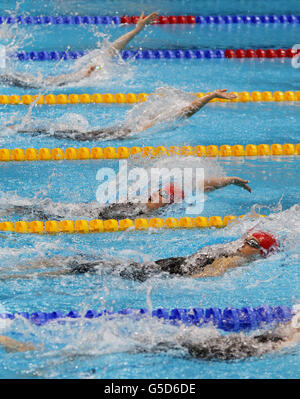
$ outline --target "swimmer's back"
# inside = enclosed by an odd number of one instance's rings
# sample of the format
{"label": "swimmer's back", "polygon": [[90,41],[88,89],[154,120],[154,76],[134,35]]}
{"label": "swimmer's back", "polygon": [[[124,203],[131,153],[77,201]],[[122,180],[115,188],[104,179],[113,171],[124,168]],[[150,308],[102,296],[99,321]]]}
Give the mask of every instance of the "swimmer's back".
{"label": "swimmer's back", "polygon": [[74,129],[60,129],[52,131],[44,128],[23,129],[18,131],[21,132],[30,133],[34,135],[39,134],[49,134],[58,139],[69,139],[79,141],[95,141],[97,140],[102,141],[114,139],[121,139],[127,137],[132,131],[127,128],[122,128],[118,126],[113,127],[107,127],[93,130],[89,131],[82,131]]}
{"label": "swimmer's back", "polygon": [[115,203],[102,207],[99,211],[98,218],[103,220],[114,219],[118,219],[116,220],[122,219],[140,217],[147,216],[149,212],[147,212],[147,206],[144,204],[129,202],[125,202],[123,203]]}
{"label": "swimmer's back", "polygon": [[85,261],[81,262],[74,260],[75,261],[71,261],[69,265],[70,268],[69,273],[72,274],[79,274],[90,273],[94,273],[97,271],[96,266],[100,264],[99,263],[98,261],[94,261],[86,262]]}

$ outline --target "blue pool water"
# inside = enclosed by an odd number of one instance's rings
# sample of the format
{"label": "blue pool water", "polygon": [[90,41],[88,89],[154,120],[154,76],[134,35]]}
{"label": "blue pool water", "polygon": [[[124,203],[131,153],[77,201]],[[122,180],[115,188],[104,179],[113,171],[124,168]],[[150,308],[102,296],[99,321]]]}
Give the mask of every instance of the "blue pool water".
{"label": "blue pool water", "polygon": [[[166,15],[184,15],[188,14],[201,15],[213,15],[236,14],[242,15],[251,14],[299,14],[300,8],[299,3],[295,0],[290,0],[288,3],[283,0],[278,0],[269,4],[263,3],[259,0],[252,0],[250,4],[248,1],[232,0],[225,3],[220,0],[213,1],[209,0],[204,0],[200,3],[192,0],[165,0],[163,3],[157,0],[142,0],[138,4],[133,0],[119,0],[116,7],[115,2],[104,0],[100,4],[92,1],[79,2],[76,0],[71,0],[62,4],[59,0],[54,0],[50,3],[44,3],[33,1],[18,2],[18,15],[82,15],[136,15],[142,12],[149,13],[154,10]],[[4,0],[1,4],[0,10],[2,15],[13,9],[12,0]]]}
{"label": "blue pool water", "polygon": [[[112,273],[67,276],[1,280],[0,312],[68,311],[73,308],[83,313],[89,309],[107,309],[116,311],[125,308],[159,307],[174,308],[280,305],[291,306],[299,301],[300,229],[300,159],[296,157],[202,159],[170,157],[164,164],[171,168],[181,164],[202,167],[206,176],[217,175],[238,176],[250,180],[251,194],[239,187],[231,186],[205,195],[203,216],[249,214],[243,220],[224,229],[206,229],[154,230],[95,234],[37,235],[0,232],[1,276],[17,273],[17,266],[23,262],[59,256],[85,255],[126,260],[144,261],[191,254],[203,246],[235,240],[254,226],[277,232],[285,250],[269,258],[259,260],[215,278],[194,279],[182,277],[168,278],[154,277],[143,283],[123,279]],[[155,343],[178,334],[214,335],[213,329],[206,330],[167,326],[157,319],[146,319],[137,323],[125,317],[112,320],[77,320],[63,325],[53,322],[39,327],[20,319],[0,322],[0,334],[44,346],[36,352],[8,353],[0,349],[2,368],[1,378],[243,378],[299,378],[300,345],[258,358],[228,362],[208,362],[191,359],[185,352],[137,353],[138,336]],[[135,126],[140,112],[152,112],[156,101],[134,107],[126,105],[85,104],[34,107],[30,114],[27,106],[0,105],[0,148],[47,148],[165,145],[197,145],[299,143],[299,102],[265,103],[210,104],[187,121],[159,125],[143,133],[137,133],[123,140],[94,141],[81,143],[68,139],[58,139],[49,134],[34,136],[30,133],[17,133],[6,125],[25,123],[29,126],[82,126],[86,128],[110,126],[125,120]],[[63,88],[50,88],[38,90],[1,86],[1,94],[12,94],[154,92],[159,88],[165,92],[165,100],[159,103],[162,110],[167,110],[170,104],[183,104],[186,98],[185,92],[203,92],[223,88],[233,91],[283,91],[299,89],[299,69],[292,68],[290,60],[213,59],[209,60],[145,60],[115,61],[103,77]],[[45,198],[65,205],[70,219],[75,204],[94,202],[98,183],[95,176],[101,167],[110,167],[118,173],[118,160],[100,160],[96,161],[81,161],[2,163],[0,185],[0,220],[31,220],[29,215],[11,214],[7,216],[3,210],[8,204],[41,203]],[[226,48],[293,47],[299,36],[300,24],[283,26],[155,26],[149,27],[130,43],[129,48]],[[16,15],[75,15],[96,15],[135,14],[157,10],[162,14],[195,14],[207,15],[276,13],[280,14],[299,13],[299,2],[225,2],[209,2],[167,1],[160,5],[147,1],[138,4],[130,0],[117,2],[103,1],[98,9],[94,2],[40,3],[23,1]],[[99,25],[93,28],[82,26],[27,26],[14,28],[0,25],[0,42],[15,51],[64,50],[68,46],[74,50],[95,49],[103,39],[111,41],[130,28]],[[74,68],[74,61],[52,62],[19,62],[11,60],[7,62],[12,71],[50,76]],[[186,203],[169,206],[156,215],[162,217],[180,217],[186,215]],[[138,159],[129,162],[129,168],[157,166],[161,161]],[[259,220],[249,217],[251,209],[269,217]],[[13,9],[10,2],[4,2],[0,9],[2,15]],[[11,42],[16,34],[16,45]]]}
{"label": "blue pool water", "polygon": [[[153,49],[186,48],[244,48],[287,48],[292,44],[297,43],[298,35],[298,24],[248,25],[202,25],[167,25],[157,26],[149,28],[151,35],[138,39],[136,38],[129,44],[128,49],[135,49],[140,47]],[[30,52],[33,48],[37,51],[46,50],[65,50],[68,45],[73,50],[79,50],[94,49],[101,40],[101,37],[94,36],[95,26],[91,25],[58,25],[54,26],[42,25],[29,26],[25,25],[23,29],[28,35],[27,39],[23,37],[23,42],[22,49]],[[105,35],[109,35],[112,40],[116,39],[120,34],[128,32],[131,28],[127,26],[120,26],[104,25],[101,29]],[[69,36],[68,43],[65,42],[65,36]],[[16,26],[11,26],[12,31]]]}

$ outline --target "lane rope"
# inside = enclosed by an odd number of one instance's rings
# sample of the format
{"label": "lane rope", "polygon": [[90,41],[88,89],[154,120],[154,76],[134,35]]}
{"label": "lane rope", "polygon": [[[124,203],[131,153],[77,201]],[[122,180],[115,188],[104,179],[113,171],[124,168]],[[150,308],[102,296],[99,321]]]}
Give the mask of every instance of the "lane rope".
{"label": "lane rope", "polygon": [[213,145],[203,146],[205,145],[187,146],[171,146],[167,147],[163,146],[153,147],[152,146],[140,147],[136,146],[132,147],[91,147],[93,148],[83,147],[78,148],[70,147],[65,149],[59,148],[42,148],[38,149],[34,148],[29,148],[25,149],[17,148],[11,150],[7,148],[0,148],[0,162],[45,161],[79,160],[114,159],[127,159],[133,157],[144,157],[150,158],[168,156],[186,156],[209,157],[255,157],[278,156],[296,156],[300,155],[300,143],[296,144],[286,143],[284,144],[261,144],[257,145],[253,144],[243,145],[220,145],[222,146]]}
{"label": "lane rope", "polygon": [[191,326],[204,327],[208,325],[212,325],[219,329],[236,332],[241,331],[248,331],[264,327],[271,324],[275,325],[281,323],[288,323],[296,312],[293,307],[283,306],[273,306],[263,305],[258,307],[251,307],[245,306],[241,308],[229,307],[222,309],[215,307],[203,309],[204,308],[194,308],[190,309],[180,308],[175,308],[170,310],[163,308],[154,309],[151,313],[147,308],[133,309],[129,308],[118,311],[107,311],[88,310],[84,313],[80,313],[76,310],[72,310],[67,313],[58,311],[48,312],[35,312],[30,314],[29,312],[22,312],[13,314],[7,313],[0,314],[0,319],[8,319],[13,320],[19,317],[25,318],[32,323],[38,326],[43,325],[51,321],[55,321],[61,324],[77,319],[97,319],[101,317],[106,320],[112,320],[118,317],[129,317],[137,321],[141,320],[148,316],[161,319],[165,322],[175,325],[185,324]]}
{"label": "lane rope", "polygon": [[[183,50],[179,49],[175,50],[171,49],[151,50],[153,49],[139,50],[125,50],[120,52],[121,58],[125,59],[204,59],[227,58],[266,58],[270,59],[277,58],[291,58],[297,54],[300,50],[294,52],[292,48],[286,49],[263,49],[258,49],[204,49],[187,49]],[[21,61],[40,61],[69,60],[80,58],[89,53],[89,51],[33,51],[27,52],[23,51],[18,53],[12,54],[11,57]]]}
{"label": "lane rope", "polygon": [[[210,227],[222,228],[233,222],[235,222],[247,215],[236,216],[232,215],[227,215],[223,217],[219,216],[203,217],[205,216],[189,217],[180,217],[182,218],[170,217],[163,219],[158,217],[154,218],[123,219],[119,220],[114,219],[104,220],[97,219],[89,220],[66,220],[58,221],[54,220],[46,221],[34,221],[30,222],[24,221],[19,221],[15,222],[7,221],[0,222],[0,231],[5,231],[19,233],[49,234],[66,233],[74,234],[112,232],[131,230],[147,230],[152,228],[159,229],[194,228],[212,228]],[[255,218],[267,217],[264,215],[250,215]]]}
{"label": "lane rope", "polygon": [[[97,104],[101,103],[112,104],[130,104],[147,101],[149,95],[153,93],[116,93],[118,94],[107,93],[103,94],[97,93],[92,94],[85,93],[81,94],[63,94],[31,95],[27,94],[22,96],[18,95],[0,95],[0,105],[31,105],[34,101],[38,105],[55,105],[76,104],[80,103],[87,104]],[[233,103],[242,102],[271,102],[294,101],[300,101],[300,91],[285,91],[287,92],[277,91],[273,92],[269,91],[259,92],[261,91],[254,91],[252,92],[245,91],[241,92],[230,92],[237,95],[237,99],[229,100],[221,99],[217,98],[210,101],[211,102]],[[190,93],[200,98],[210,93],[197,92],[199,93]]]}
{"label": "lane rope", "polygon": [[[152,22],[152,25],[171,24],[227,24],[279,24],[298,24],[300,21],[300,15],[287,15],[219,15],[215,16],[187,15],[169,15],[171,16],[160,15],[156,20]],[[68,15],[66,16],[0,16],[0,24],[10,24],[31,25],[42,25],[46,24],[53,25],[70,25],[93,24],[97,25],[102,24],[106,25],[135,24],[139,21],[139,16],[130,16],[124,15],[120,17],[118,16],[72,16]]]}

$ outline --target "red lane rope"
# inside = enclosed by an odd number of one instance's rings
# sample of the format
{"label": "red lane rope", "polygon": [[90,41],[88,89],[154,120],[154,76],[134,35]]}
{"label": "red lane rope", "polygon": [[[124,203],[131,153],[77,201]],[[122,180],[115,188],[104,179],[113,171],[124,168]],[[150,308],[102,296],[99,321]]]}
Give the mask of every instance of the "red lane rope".
{"label": "red lane rope", "polygon": [[[300,23],[300,16],[296,15],[230,15],[218,16],[180,15],[169,15],[171,16],[159,15],[156,20],[151,23],[156,24],[224,24],[238,23],[247,24],[258,24],[262,23],[265,24],[272,23]],[[139,21],[139,16],[134,16],[122,15],[120,19],[121,24],[135,24]]]}
{"label": "red lane rope", "polygon": [[300,49],[295,52],[294,53],[292,49],[226,49],[224,54],[226,59],[227,58],[291,58],[300,53]]}

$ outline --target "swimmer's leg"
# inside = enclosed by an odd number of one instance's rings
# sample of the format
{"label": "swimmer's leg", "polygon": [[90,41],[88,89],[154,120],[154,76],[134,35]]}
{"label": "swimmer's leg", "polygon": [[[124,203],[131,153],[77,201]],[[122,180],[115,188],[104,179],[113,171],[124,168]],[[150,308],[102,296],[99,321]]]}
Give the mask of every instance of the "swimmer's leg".
{"label": "swimmer's leg", "polygon": [[72,271],[67,269],[63,269],[65,270],[61,270],[50,272],[45,272],[26,274],[15,274],[0,276],[0,281],[23,279],[27,280],[29,279],[43,277],[55,277],[63,275],[68,275],[72,274]]}
{"label": "swimmer's leg", "polygon": [[[13,206],[8,208],[4,208],[6,214],[20,214],[24,215],[31,216],[34,218],[37,218],[41,220],[45,220],[47,221],[52,216],[40,209],[35,208],[35,206],[25,205],[15,205]],[[56,220],[57,219],[61,219],[64,217],[59,215],[55,215]]]}
{"label": "swimmer's leg", "polygon": [[92,141],[96,140],[103,141],[107,140],[114,139],[122,138],[123,136],[128,134],[126,130],[127,129],[123,130],[118,127],[109,127],[105,128],[99,129],[85,132],[73,130],[67,130],[55,131],[53,135],[56,138],[62,139],[66,139],[66,138],[78,141]]}
{"label": "swimmer's leg", "polygon": [[27,78],[27,79],[22,76],[23,75],[13,74],[1,74],[0,77],[0,83],[1,83],[22,88],[40,88],[41,86],[36,83],[34,83]]}
{"label": "swimmer's leg", "polygon": [[69,139],[79,141],[91,141],[95,140],[104,139],[103,140],[111,138],[110,134],[114,131],[110,128],[106,129],[106,128],[90,131],[85,132],[83,131],[72,129],[56,130],[52,133],[51,129],[40,128],[26,129],[23,128],[18,130],[19,133],[24,133],[34,135],[44,134],[42,135],[48,134],[58,139]]}
{"label": "swimmer's leg", "polygon": [[[94,272],[97,265],[99,265],[99,261],[88,262],[86,261],[81,261],[77,259],[74,260],[74,256],[68,257],[57,255],[50,258],[44,258],[38,259],[15,266],[14,269],[16,271],[21,271],[38,269],[45,268],[56,268],[60,267],[64,269],[57,272],[56,271],[52,272],[46,271],[44,275],[55,275],[79,273],[90,272]],[[37,274],[32,273],[25,275],[14,275],[0,276],[0,280],[5,279],[14,278],[22,277],[26,278],[30,278],[30,276],[38,276],[43,275],[42,272]],[[4,271],[8,271],[6,267]],[[5,268],[0,269],[1,271]]]}
{"label": "swimmer's leg", "polygon": [[59,264],[60,264],[64,265],[69,263],[68,262],[72,261],[72,257],[66,257],[58,255],[57,255],[50,258],[44,258],[36,259],[30,262],[27,262],[14,267],[14,270],[22,271],[25,270],[29,270],[45,268],[57,268]]}
{"label": "swimmer's leg", "polygon": [[74,129],[66,129],[54,130],[53,134],[52,129],[38,128],[35,127],[31,129],[27,128],[21,128],[17,131],[20,133],[24,133],[34,135],[45,134],[49,134],[58,139],[69,139],[79,141],[91,141],[98,140],[103,141],[107,140],[116,139],[126,138],[133,131],[128,128],[123,128],[120,126],[113,126],[89,131],[82,131]]}

